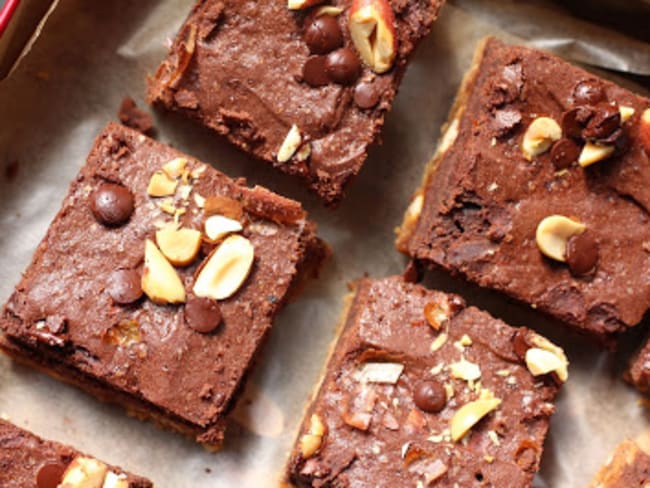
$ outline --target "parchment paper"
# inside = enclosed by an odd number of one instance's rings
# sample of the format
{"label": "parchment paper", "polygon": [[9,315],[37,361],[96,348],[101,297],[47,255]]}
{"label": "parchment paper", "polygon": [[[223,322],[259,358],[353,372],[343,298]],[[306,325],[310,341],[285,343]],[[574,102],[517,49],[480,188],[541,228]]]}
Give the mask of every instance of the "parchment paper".
{"label": "parchment paper", "polygon": [[[246,157],[209,132],[176,115],[157,113],[158,138],[213,164],[231,176],[241,176],[304,202],[334,252],[318,280],[310,283],[298,300],[288,306],[278,319],[228,431],[225,447],[213,455],[181,436],[127,417],[120,408],[104,405],[80,391],[0,357],[0,413],[40,435],[71,444],[101,458],[151,478],[160,487],[272,487],[284,465],[306,401],[317,380],[337,324],[347,283],[365,273],[378,277],[402,272],[406,260],[393,249],[393,232],[430,156],[463,72],[468,68],[476,42],[489,33],[513,40],[492,23],[494,16],[485,15],[485,1],[459,0],[445,7],[429,38],[422,43],[408,71],[383,133],[384,146],[374,147],[361,174],[351,187],[349,195],[337,212],[328,211],[296,181]],[[154,71],[166,51],[166,43],[190,10],[193,0],[153,0],[94,2],[83,0],[62,0],[20,66],[0,86],[0,167],[6,172],[0,183],[0,300],[6,300],[57,210],[71,180],[81,166],[96,134],[113,118],[123,96],[130,95],[142,101],[145,75]],[[467,300],[514,324],[534,327],[565,347],[571,361],[570,378],[559,398],[536,487],[583,487],[621,439],[640,435],[647,425],[647,411],[639,402],[639,396],[619,379],[626,354],[639,340],[643,326],[628,338],[621,353],[607,354],[565,333],[562,327],[493,293],[483,292],[440,273],[429,273],[426,284],[462,294]],[[618,33],[602,43],[603,30],[594,37],[592,27],[574,21],[573,45],[598,45],[597,56],[583,61],[646,74],[650,59],[639,55],[639,44]],[[558,13],[552,8],[533,20],[514,2],[496,2],[519,25],[516,33],[553,48],[549,35],[540,36],[538,24],[552,25]],[[567,46],[567,30],[556,45]],[[573,20],[563,15],[562,25]]]}

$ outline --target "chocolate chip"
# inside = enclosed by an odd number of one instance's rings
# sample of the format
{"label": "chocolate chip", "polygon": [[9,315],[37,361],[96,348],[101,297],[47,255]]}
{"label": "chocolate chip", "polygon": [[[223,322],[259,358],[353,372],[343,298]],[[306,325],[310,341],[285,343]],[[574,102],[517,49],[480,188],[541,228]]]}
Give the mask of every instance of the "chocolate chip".
{"label": "chocolate chip", "polygon": [[337,83],[345,85],[351,84],[356,80],[359,75],[360,67],[360,62],[356,53],[351,48],[342,48],[328,54],[326,58],[325,68],[327,73],[331,80]]}
{"label": "chocolate chip", "polygon": [[324,54],[335,50],[343,45],[343,35],[339,23],[335,17],[328,15],[319,15],[309,22],[305,29],[304,38],[311,52],[317,54]]}
{"label": "chocolate chip", "polygon": [[575,275],[583,275],[588,273],[593,270],[597,263],[599,256],[598,245],[590,231],[585,232],[575,235],[568,240],[566,248],[566,258],[570,271]]}
{"label": "chocolate chip", "polygon": [[101,223],[106,226],[118,226],[124,224],[130,217],[134,209],[134,199],[132,194],[127,188],[122,185],[110,183],[104,183],[92,193],[90,204],[91,210],[95,218]]}
{"label": "chocolate chip", "polygon": [[563,133],[566,137],[578,139],[582,139],[582,131],[590,119],[593,115],[593,110],[588,107],[581,106],[564,112],[561,119],[561,125]]}
{"label": "chocolate chip", "polygon": [[36,482],[37,488],[57,488],[62,480],[66,467],[60,463],[54,462],[50,462],[41,466],[36,477]]}
{"label": "chocolate chip", "polygon": [[318,87],[326,85],[330,82],[330,80],[326,70],[326,56],[312,56],[304,63],[302,78],[308,84],[313,87]]}
{"label": "chocolate chip", "polygon": [[515,109],[508,108],[494,111],[494,116],[492,120],[492,126],[498,137],[502,137],[506,135],[521,123],[522,117],[520,112]]}
{"label": "chocolate chip", "polygon": [[446,403],[446,393],[442,384],[437,381],[430,380],[419,383],[416,387],[413,396],[416,406],[425,412],[434,413],[441,411],[444,407]]}
{"label": "chocolate chip", "polygon": [[561,170],[569,167],[572,163],[578,159],[581,149],[577,143],[570,139],[566,138],[562,138],[554,143],[551,149],[551,159],[556,169]]}
{"label": "chocolate chip", "polygon": [[221,322],[222,318],[221,312],[217,301],[212,299],[190,295],[185,305],[185,309],[184,313],[187,324],[194,330],[201,333],[209,333],[216,329]]}
{"label": "chocolate chip", "polygon": [[594,105],[604,100],[605,98],[605,92],[601,84],[595,80],[583,80],[574,87],[573,94],[573,100],[576,105]]}
{"label": "chocolate chip", "polygon": [[143,292],[141,285],[141,275],[137,270],[131,269],[120,269],[112,273],[109,278],[109,282],[107,286],[107,291],[113,300],[119,304],[129,304],[134,302],[142,296]]}
{"label": "chocolate chip", "polygon": [[621,122],[620,112],[617,106],[613,106],[607,103],[599,103],[595,109],[594,114],[590,119],[582,133],[584,139],[597,140],[601,140],[606,138],[620,128]]}
{"label": "chocolate chip", "polygon": [[355,87],[354,94],[354,100],[357,105],[358,106],[363,109],[369,109],[377,105],[380,98],[380,94],[377,86],[371,82],[361,82]]}

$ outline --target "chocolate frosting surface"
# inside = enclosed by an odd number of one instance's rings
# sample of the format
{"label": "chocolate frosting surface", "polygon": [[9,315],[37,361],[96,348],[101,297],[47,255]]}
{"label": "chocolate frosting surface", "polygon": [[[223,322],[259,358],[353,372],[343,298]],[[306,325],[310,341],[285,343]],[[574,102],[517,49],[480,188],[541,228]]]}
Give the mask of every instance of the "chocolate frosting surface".
{"label": "chocolate frosting surface", "polygon": [[[111,391],[128,396],[206,434],[200,441],[217,445],[222,437],[223,418],[278,310],[283,305],[292,282],[312,253],[317,256],[322,243],[314,236],[315,226],[307,220],[299,204],[258,187],[252,189],[187,156],[189,168],[204,170],[192,184],[192,193],[182,202],[177,194],[175,202],[187,210],[179,217],[182,227],[201,230],[205,216],[192,195],[206,198],[205,206],[221,197],[242,207],[243,234],[254,246],[254,265],[242,287],[231,297],[220,301],[214,312],[222,316],[209,327],[186,323],[185,305],[159,305],[144,297],[129,303],[136,296],[128,285],[129,299],[115,301],[115,271],[122,269],[142,273],[145,239],[155,240],[156,223],[173,220],[159,206],[161,200],[148,197],[147,188],[151,175],[172,159],[185,156],[173,149],[117,124],[110,124],[98,138],[87,162],[77,177],[24,276],[6,305],[0,324],[8,339],[44,364],[57,363]],[[106,226],[96,220],[88,203],[94,189],[107,181],[121,184],[132,192],[136,205],[128,222],[118,228]],[[189,298],[198,267],[215,245],[205,243],[197,258],[188,266],[176,268]]]}
{"label": "chocolate frosting surface", "polygon": [[[604,340],[627,327],[637,325],[650,305],[650,247],[650,220],[649,161],[639,137],[640,118],[650,101],[544,52],[516,46],[508,46],[492,38],[487,43],[468,83],[459,118],[458,134],[450,148],[439,157],[438,165],[424,186],[424,207],[406,248],[413,257],[460,274],[482,286],[501,290],[517,299],[554,316],[576,328]],[[580,137],[617,146],[612,156],[583,169],[574,160],[557,167],[559,154],[572,150],[567,142],[564,150],[547,151],[528,161],[520,148],[524,134],[535,117],[551,117],[563,127],[563,137]],[[582,240],[582,258],[570,254],[569,266],[549,259],[540,252],[535,239],[537,223],[553,213],[573,218],[587,225],[590,241]],[[622,105],[634,109],[634,115],[622,123],[617,111]],[[498,115],[505,110],[516,113],[518,117]],[[586,139],[578,140],[581,149]]]}
{"label": "chocolate frosting surface", "polygon": [[[300,11],[289,11],[286,0],[201,0],[180,31],[169,56],[149,83],[148,98],[171,109],[180,110],[226,137],[242,149],[290,174],[298,175],[331,205],[341,199],[345,185],[361,168],[369,144],[375,140],[395,96],[409,57],[417,42],[427,34],[444,0],[393,0],[389,2],[394,12],[398,52],[393,68],[386,73],[377,76],[365,65],[354,79],[343,76],[344,83],[326,83],[309,72],[315,86],[303,81],[303,68],[310,56],[311,31],[305,36],[305,25],[309,27],[315,11],[320,5]],[[305,162],[294,158],[284,164],[277,161],[277,153],[292,124],[298,125],[304,140],[311,141],[311,155]],[[354,51],[347,26],[351,0],[339,0],[329,3],[345,10],[334,19],[339,23],[345,48]],[[356,82],[370,82],[378,94],[376,103],[356,105],[353,98]],[[338,47],[341,43],[337,40],[328,44],[328,48]],[[332,73],[337,76],[342,73],[338,69]]]}
{"label": "chocolate frosting surface", "polygon": [[[337,486],[376,487],[414,486],[429,479],[431,486],[500,486],[519,487],[530,486],[538,466],[558,385],[552,375],[532,376],[522,358],[519,344],[526,344],[535,334],[526,329],[515,329],[473,307],[466,308],[461,299],[405,282],[398,277],[376,280],[364,279],[359,282],[342,331],[314,402],[308,409],[300,433],[309,432],[312,415],[317,415],[326,428],[318,452],[307,458],[300,452],[300,438],[290,460],[288,476],[293,485],[304,487],[333,487]],[[489,392],[503,403],[474,426],[463,439],[454,442],[449,436],[450,420],[463,406]],[[367,364],[385,362],[402,365],[403,369],[395,383],[363,381],[363,372]],[[423,409],[419,406],[421,382],[441,382],[447,396],[443,408]],[[448,318],[437,331],[428,324],[423,310],[430,302],[442,306]],[[479,368],[479,378],[469,381],[457,377],[453,371],[463,359]]]}

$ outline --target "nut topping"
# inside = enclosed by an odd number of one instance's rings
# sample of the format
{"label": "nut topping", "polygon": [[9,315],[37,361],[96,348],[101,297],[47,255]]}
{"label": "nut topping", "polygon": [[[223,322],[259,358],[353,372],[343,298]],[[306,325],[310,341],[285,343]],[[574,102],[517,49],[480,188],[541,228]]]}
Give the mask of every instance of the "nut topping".
{"label": "nut topping", "polygon": [[289,0],[287,5],[288,9],[293,10],[298,10],[306,8],[323,2],[325,0]]}
{"label": "nut topping", "polygon": [[473,381],[478,380],[481,376],[480,366],[467,360],[463,358],[458,362],[450,364],[450,370],[452,377],[463,380],[468,381]]}
{"label": "nut topping", "polygon": [[200,249],[201,243],[201,234],[198,230],[184,228],[178,229],[167,227],[156,232],[156,241],[160,250],[171,263],[176,266],[187,266],[195,259]]}
{"label": "nut topping", "polygon": [[343,8],[330,5],[326,5],[318,8],[315,13],[315,16],[328,15],[332,16],[336,16],[340,15],[343,11]]}
{"label": "nut topping", "polygon": [[144,266],[141,283],[143,292],[155,303],[166,304],[181,303],[185,302],[185,291],[184,286],[179,276],[176,271],[152,241],[147,239],[145,243]]}
{"label": "nut topping", "polygon": [[458,441],[464,437],[468,431],[486,415],[498,407],[502,401],[496,398],[491,398],[487,399],[481,399],[470,402],[462,406],[454,415],[451,420],[450,426],[452,441]]}
{"label": "nut topping", "polygon": [[102,488],[129,488],[129,483],[126,477],[126,475],[122,474],[117,474],[111,471],[109,471],[106,476],[103,483]]}
{"label": "nut topping", "polygon": [[625,123],[626,122],[634,115],[635,111],[636,110],[632,107],[626,106],[621,105],[620,107],[619,105],[619,110],[621,123]]}
{"label": "nut topping", "polygon": [[522,151],[526,159],[530,160],[534,157],[539,155],[549,150],[553,142],[559,140],[562,136],[562,130],[557,122],[553,119],[549,117],[538,117],[530,124],[524,135],[522,145]]}
{"label": "nut topping", "polygon": [[531,348],[526,351],[525,359],[526,364],[530,372],[535,376],[544,375],[559,370],[563,365],[561,359],[553,353],[539,348]]}
{"label": "nut topping", "polygon": [[557,261],[566,262],[566,255],[567,241],[573,236],[581,233],[586,230],[586,225],[561,215],[552,215],[545,218],[538,224],[536,232],[536,239],[537,245],[541,252],[548,257]]}
{"label": "nut topping", "polygon": [[283,163],[289,161],[294,154],[300,146],[302,142],[302,137],[298,128],[294,123],[290,129],[285,138],[278,152],[277,157],[278,162]]}
{"label": "nut topping", "polygon": [[397,38],[395,32],[395,20],[393,11],[388,0],[353,0],[350,9],[349,27],[352,40],[364,63],[373,71],[380,74],[386,72],[392,68],[397,52]]}
{"label": "nut topping", "polygon": [[381,362],[377,362],[375,363],[365,363],[361,371],[361,380],[369,383],[373,383],[396,384],[404,368],[404,365],[399,363]]}
{"label": "nut topping", "polygon": [[162,169],[165,174],[171,179],[175,179],[179,178],[184,175],[186,171],[186,167],[188,162],[186,158],[179,157],[172,160],[163,165]]}
{"label": "nut topping", "polygon": [[108,471],[107,465],[95,459],[87,457],[77,456],[67,468],[59,486],[67,488],[101,488]]}
{"label": "nut topping", "polygon": [[439,330],[448,320],[450,315],[449,304],[445,301],[444,303],[430,302],[425,305],[424,310],[424,314],[428,324],[435,330]]}
{"label": "nut topping", "polygon": [[307,459],[313,456],[320,447],[324,436],[326,432],[325,426],[317,414],[312,414],[310,421],[310,425],[309,432],[301,437],[300,442],[300,450],[303,458]]}
{"label": "nut topping", "polygon": [[148,195],[154,197],[162,197],[174,195],[177,187],[178,183],[175,179],[171,179],[164,171],[156,171],[151,178],[147,190]]}
{"label": "nut topping", "polygon": [[[568,378],[568,368],[569,362],[563,350],[542,336],[533,333],[531,341],[536,348],[551,353],[556,357],[558,361],[552,363],[546,358],[547,362],[532,364],[533,368],[539,367],[538,372],[546,368],[544,367],[554,363],[557,367],[547,372],[554,372],[560,381],[565,382]],[[528,361],[529,356],[528,353],[531,349],[526,352],[526,362],[529,369],[534,375],[546,373],[536,373],[531,369],[531,365]],[[539,353],[533,353],[533,359],[541,357]]]}
{"label": "nut topping", "polygon": [[232,235],[224,240],[208,257],[200,270],[193,288],[194,293],[198,296],[220,300],[228,298],[238,291],[250,272],[254,258],[254,248],[248,239],[238,235]]}
{"label": "nut topping", "polygon": [[583,148],[578,159],[578,162],[581,167],[586,167],[609,157],[615,152],[615,146],[611,145],[601,145],[589,142],[587,142]]}
{"label": "nut topping", "polygon": [[239,221],[219,215],[214,215],[207,218],[204,225],[205,234],[209,240],[215,242],[220,240],[230,234],[242,231],[243,227]]}

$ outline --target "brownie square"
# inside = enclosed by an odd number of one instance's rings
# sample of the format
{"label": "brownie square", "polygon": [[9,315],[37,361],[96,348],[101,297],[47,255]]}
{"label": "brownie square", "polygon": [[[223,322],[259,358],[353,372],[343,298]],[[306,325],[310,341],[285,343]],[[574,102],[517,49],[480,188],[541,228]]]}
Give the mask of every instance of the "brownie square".
{"label": "brownie square", "polygon": [[[367,147],[377,139],[386,114],[390,109],[411,54],[419,40],[428,33],[445,0],[336,0],[328,3],[308,1],[312,6],[291,10],[287,4],[303,4],[305,0],[261,0],[256,2],[208,0],[198,2],[179,32],[167,58],[149,81],[148,99],[166,108],[184,113],[227,138],[245,152],[271,164],[283,172],[298,176],[329,205],[339,202],[349,181],[358,173],[367,155]],[[396,42],[389,47],[395,55],[384,65],[372,66],[363,63],[352,41],[349,28],[352,13],[368,6],[383,13],[385,32]],[[280,150],[289,134],[299,135],[289,152]]]}
{"label": "brownie square", "polygon": [[456,273],[483,287],[498,290],[604,342],[609,341],[619,332],[638,323],[650,304],[650,229],[648,213],[650,206],[650,101],[542,51],[505,44],[491,37],[481,44],[452,109],[446,131],[398,231],[397,248],[423,263]]}
{"label": "brownie square", "polygon": [[208,447],[218,448],[222,441],[226,417],[245,376],[274,319],[295,284],[319,264],[326,251],[300,204],[259,187],[247,188],[243,180],[233,180],[209,166],[123,126],[111,124],[97,137],[86,164],[72,183],[68,195],[3,312],[0,325],[3,332],[0,345],[10,355],[83,388],[103,400],[123,405],[130,413],[186,433]]}
{"label": "brownie square", "polygon": [[399,276],[383,279],[362,279],[357,284],[342,330],[329,361],[320,387],[308,409],[289,463],[287,477],[292,486],[310,487],[483,486],[529,487],[539,464],[557,389],[567,377],[567,362],[563,352],[544,338],[525,328],[515,329],[473,307],[466,307],[462,299],[406,282]]}
{"label": "brownie square", "polygon": [[[154,485],[151,481],[125,472],[119,468],[111,466],[79,452],[71,447],[43,439],[8,422],[0,419],[0,486],[7,488],[23,488],[27,487],[50,488],[59,486],[75,488],[76,487],[101,486],[105,488],[149,488]],[[83,470],[86,474],[82,475]]]}
{"label": "brownie square", "polygon": [[601,468],[592,481],[588,488],[604,488],[645,487],[650,481],[650,456],[642,450],[639,447],[634,441],[627,440],[618,445],[605,465]]}

